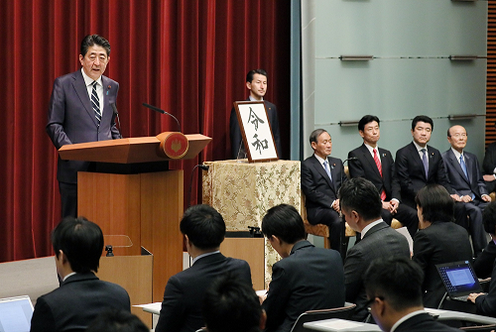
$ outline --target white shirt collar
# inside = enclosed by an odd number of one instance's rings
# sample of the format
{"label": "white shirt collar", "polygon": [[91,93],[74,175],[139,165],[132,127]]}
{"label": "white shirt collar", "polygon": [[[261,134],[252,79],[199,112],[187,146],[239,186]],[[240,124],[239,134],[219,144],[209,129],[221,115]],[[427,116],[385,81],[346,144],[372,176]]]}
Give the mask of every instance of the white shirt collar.
{"label": "white shirt collar", "polygon": [[428,148],[426,143],[425,147],[420,147],[422,146],[418,145],[414,140],[413,143],[417,149],[418,152],[421,153],[422,153],[421,150],[423,149],[427,150],[425,151],[428,152]]}
{"label": "white shirt collar", "polygon": [[250,94],[249,96],[249,100],[252,101],[263,101],[263,99],[264,101],[263,96],[261,100],[258,100],[254,99]]}
{"label": "white shirt collar", "polygon": [[327,157],[326,159],[321,158],[321,157],[314,153],[314,155],[322,166],[324,162],[327,161]]}
{"label": "white shirt collar", "polygon": [[192,264],[192,265],[197,261],[202,258],[215,254],[220,253],[220,251],[218,250],[216,251],[203,254],[200,255],[193,259]]}
{"label": "white shirt collar", "polygon": [[76,272],[72,272],[70,273],[63,278],[63,283],[65,281],[70,277],[76,274]]}
{"label": "white shirt collar", "polygon": [[[462,153],[458,152],[457,150],[452,147],[451,148],[451,149],[455,156],[458,161],[459,161],[460,157],[461,154],[462,156],[463,152],[462,150]],[[465,155],[463,158],[465,159]]]}
{"label": "white shirt collar", "polygon": [[366,233],[373,227],[384,221],[381,219],[375,220],[377,221],[372,222],[363,228],[362,232],[361,233],[361,238],[363,239]]}
{"label": "white shirt collar", "polygon": [[[95,81],[87,75],[86,74],[83,68],[81,68],[81,72],[84,80],[85,81],[85,85],[87,86],[93,83]],[[101,75],[100,76],[96,81],[99,85],[103,87]]]}
{"label": "white shirt collar", "polygon": [[421,314],[426,313],[426,311],[424,310],[417,310],[406,315],[399,319],[392,327],[390,331],[390,332],[394,332],[397,327],[402,323],[412,317]]}

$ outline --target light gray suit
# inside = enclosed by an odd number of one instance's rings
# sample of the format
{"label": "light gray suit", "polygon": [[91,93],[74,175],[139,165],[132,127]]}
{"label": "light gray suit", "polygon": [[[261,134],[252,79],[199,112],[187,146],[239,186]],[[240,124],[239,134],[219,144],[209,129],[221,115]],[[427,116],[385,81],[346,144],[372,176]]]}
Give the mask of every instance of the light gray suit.
{"label": "light gray suit", "polygon": [[352,247],[348,252],[346,257],[344,266],[346,295],[346,301],[354,303],[357,305],[353,318],[355,320],[362,321],[367,317],[368,313],[365,304],[367,300],[363,279],[364,273],[374,259],[381,258],[386,258],[394,256],[402,256],[410,258],[410,251],[408,243],[405,237],[382,221],[382,222],[368,230],[361,241]]}

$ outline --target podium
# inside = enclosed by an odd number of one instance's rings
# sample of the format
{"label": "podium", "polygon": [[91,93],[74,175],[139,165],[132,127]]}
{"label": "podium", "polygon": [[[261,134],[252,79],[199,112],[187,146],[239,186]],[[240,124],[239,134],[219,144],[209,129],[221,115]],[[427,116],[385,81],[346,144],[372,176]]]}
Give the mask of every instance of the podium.
{"label": "podium", "polygon": [[[168,160],[172,159],[163,154],[162,147],[169,133],[163,133],[155,137],[126,138],[122,139],[65,145],[59,149],[59,154],[62,159],[94,162],[94,172],[78,172],[78,214],[98,224],[102,229],[107,245],[111,244],[115,255],[140,255],[142,246],[154,255],[153,278],[153,301],[161,301],[167,280],[173,275],[182,270],[182,256],[183,242],[179,227],[179,223],[183,213],[183,170],[168,171]],[[187,135],[172,133],[184,136],[190,146],[179,159],[193,159],[212,139],[199,134]],[[173,141],[173,148],[178,146]]]}

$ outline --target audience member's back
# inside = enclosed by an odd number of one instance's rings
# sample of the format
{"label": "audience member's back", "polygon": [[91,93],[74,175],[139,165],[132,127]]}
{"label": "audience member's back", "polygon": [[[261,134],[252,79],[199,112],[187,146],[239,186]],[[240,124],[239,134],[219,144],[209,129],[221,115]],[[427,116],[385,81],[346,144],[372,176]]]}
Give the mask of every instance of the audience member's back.
{"label": "audience member's back", "polygon": [[150,332],[149,328],[136,316],[127,311],[117,310],[106,310],[99,314],[94,321],[93,321],[85,332]]}
{"label": "audience member's back", "polygon": [[316,248],[309,242],[304,240],[305,234],[303,222],[300,216],[294,207],[282,204],[269,210],[262,223],[262,230],[274,248],[284,259],[274,264],[272,278],[267,296],[262,305],[267,314],[267,321],[266,325],[267,331],[289,331],[300,314],[308,310],[319,309],[325,309],[339,307],[344,305],[344,276],[341,256],[334,250]]}

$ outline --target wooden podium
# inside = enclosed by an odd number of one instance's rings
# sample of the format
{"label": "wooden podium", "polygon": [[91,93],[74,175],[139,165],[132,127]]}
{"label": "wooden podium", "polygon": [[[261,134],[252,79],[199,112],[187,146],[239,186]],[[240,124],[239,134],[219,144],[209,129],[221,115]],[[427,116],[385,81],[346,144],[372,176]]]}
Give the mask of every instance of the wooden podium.
{"label": "wooden podium", "polygon": [[[179,229],[179,222],[183,213],[183,170],[168,171],[168,162],[171,158],[161,154],[162,133],[156,137],[127,138],[122,139],[66,145],[59,149],[59,154],[62,159],[94,162],[95,172],[78,172],[78,215],[84,216],[101,227],[105,237],[105,245],[113,245],[114,255],[140,255],[142,246],[154,255],[153,278],[153,301],[161,301],[167,280],[173,275],[182,270],[182,236]],[[186,137],[189,147],[181,159],[190,159],[195,157],[212,139],[199,134],[189,135],[181,135]]]}

